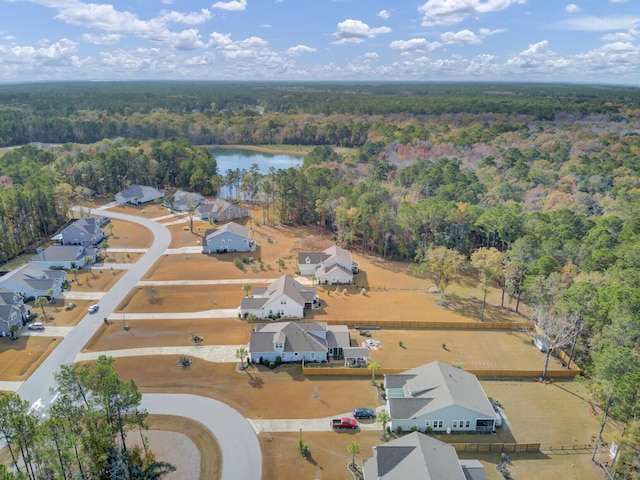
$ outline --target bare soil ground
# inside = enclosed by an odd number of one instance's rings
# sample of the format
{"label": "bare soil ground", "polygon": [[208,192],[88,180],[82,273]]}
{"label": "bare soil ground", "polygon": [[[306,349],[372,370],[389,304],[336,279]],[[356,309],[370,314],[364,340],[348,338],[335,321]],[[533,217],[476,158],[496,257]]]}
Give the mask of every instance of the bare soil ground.
{"label": "bare soil ground", "polygon": [[238,307],[244,294],[241,283],[230,285],[181,285],[159,286],[138,286],[128,294],[118,307],[118,310],[133,313],[195,312],[214,309],[225,309]]}
{"label": "bare soil ground", "polygon": [[42,336],[20,336],[17,340],[13,341],[8,337],[4,338],[0,338],[0,380],[5,381],[23,381],[27,379],[53,350],[61,339],[60,337]]}
{"label": "bare soil ground", "polygon": [[130,331],[124,331],[121,327],[123,321],[113,321],[108,327],[100,328],[84,347],[82,351],[103,351],[119,349],[140,348],[160,345],[165,346],[194,346],[191,341],[192,333],[204,339],[197,345],[237,345],[248,344],[251,326],[237,319],[187,319],[180,321],[160,319],[154,320],[128,320]]}
{"label": "bare soil ground", "polygon": [[107,266],[102,267],[96,267],[90,271],[86,269],[81,270],[75,275],[70,273],[66,274],[70,284],[69,292],[106,292],[121,278],[123,271],[119,269],[112,269]]}

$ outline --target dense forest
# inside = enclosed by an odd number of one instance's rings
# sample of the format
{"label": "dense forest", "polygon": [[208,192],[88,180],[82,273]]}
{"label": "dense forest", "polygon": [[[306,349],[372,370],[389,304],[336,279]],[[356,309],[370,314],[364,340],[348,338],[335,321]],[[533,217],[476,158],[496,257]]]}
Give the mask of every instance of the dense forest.
{"label": "dense forest", "polygon": [[[339,244],[366,254],[413,263],[416,274],[434,278],[444,296],[450,268],[477,271],[483,284],[503,289],[503,306],[517,309],[525,302],[533,318],[550,329],[569,326],[577,341],[564,345],[585,371],[585,378],[596,401],[614,418],[626,424],[619,444],[640,445],[636,410],[640,393],[640,89],[551,85],[463,84],[299,85],[163,83],[157,84],[47,85],[0,87],[0,142],[10,145],[39,142],[45,145],[19,147],[0,156],[0,260],[7,260],[49,234],[65,220],[68,206],[98,196],[108,197],[130,183],[194,190],[209,196],[221,191],[234,191],[233,200],[259,202],[269,223],[311,225],[330,233]],[[255,169],[220,171],[204,144],[292,144],[313,146],[301,167],[258,173]],[[626,448],[620,464],[630,472],[637,464],[633,448]]]}

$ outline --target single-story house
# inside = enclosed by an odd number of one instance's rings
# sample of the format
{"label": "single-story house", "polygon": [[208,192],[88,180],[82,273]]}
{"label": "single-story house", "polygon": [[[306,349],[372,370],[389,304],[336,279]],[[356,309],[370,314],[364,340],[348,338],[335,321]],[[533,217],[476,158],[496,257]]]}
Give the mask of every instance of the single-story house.
{"label": "single-story house", "polygon": [[206,202],[206,198],[198,193],[179,190],[172,195],[167,195],[164,200],[164,205],[169,208],[176,211],[183,212],[188,211],[190,207],[196,208],[201,204]]}
{"label": "single-story house", "polygon": [[106,237],[103,227],[109,223],[109,219],[104,217],[83,217],[76,220],[65,228],[51,239],[63,245],[73,245],[96,246],[102,242]]}
{"label": "single-story house", "polygon": [[162,198],[165,196],[164,190],[160,190],[150,186],[146,186],[134,184],[127,189],[119,192],[115,194],[115,201],[120,204],[129,204],[136,205],[153,201],[154,200]]}
{"label": "single-story house", "polygon": [[486,480],[486,474],[484,468],[478,460],[459,460],[455,448],[450,445],[418,432],[412,432],[387,443],[373,447],[373,457],[364,459],[362,463],[364,480]]}
{"label": "single-story house", "polygon": [[328,325],[323,322],[278,322],[258,325],[251,331],[249,346],[249,357],[252,362],[260,363],[265,360],[274,362],[278,356],[282,362],[294,362],[303,360],[307,362],[325,362],[333,355],[342,355],[343,349],[348,348],[350,344],[350,338],[347,326],[341,325]]}
{"label": "single-story house", "polygon": [[215,229],[206,230],[203,240],[203,253],[245,252],[255,250],[255,242],[249,239],[250,229],[242,225],[232,222],[230,222]]}
{"label": "single-story house", "polygon": [[359,267],[358,262],[354,262],[350,252],[336,245],[334,245],[321,252],[302,252],[298,254],[298,267],[301,274],[309,276],[315,275],[318,284],[349,284],[353,283],[353,275],[359,273]]}
{"label": "single-story house", "polygon": [[10,327],[13,323],[19,326],[19,327],[25,324],[27,318],[30,313],[29,307],[24,304],[22,297],[14,292],[3,287],[0,287],[0,336],[5,337],[10,335]]}
{"label": "single-story house", "polygon": [[29,260],[30,263],[49,268],[60,268],[68,270],[75,268],[82,268],[88,263],[95,263],[98,250],[96,247],[86,247],[79,245],[52,245],[43,250],[39,250],[36,255]]}
{"label": "single-story house", "polygon": [[255,287],[252,291],[252,296],[243,298],[240,307],[240,312],[242,317],[252,314],[259,318],[269,318],[273,320],[280,318],[303,318],[305,309],[319,308],[321,304],[317,294],[317,287],[304,286],[289,275],[285,274],[267,287]]}
{"label": "single-story house", "polygon": [[246,218],[250,217],[248,209],[231,203],[225,200],[217,198],[210,203],[201,203],[195,210],[195,216],[202,220],[212,222],[210,223],[229,221],[237,219]]}
{"label": "single-story house", "polygon": [[62,291],[62,286],[67,277],[65,270],[53,270],[36,264],[28,263],[0,277],[0,288],[5,288],[25,298],[31,297],[46,296],[51,295],[47,292],[53,291],[52,297],[57,297]]}
{"label": "single-story house", "polygon": [[475,375],[438,361],[435,361],[398,374],[386,374],[384,382],[387,401],[387,412],[392,417],[391,426],[394,431],[399,427],[403,430],[408,431],[414,428],[420,431],[431,430],[441,432],[446,431],[479,432],[494,432],[496,425],[496,414],[492,405]]}

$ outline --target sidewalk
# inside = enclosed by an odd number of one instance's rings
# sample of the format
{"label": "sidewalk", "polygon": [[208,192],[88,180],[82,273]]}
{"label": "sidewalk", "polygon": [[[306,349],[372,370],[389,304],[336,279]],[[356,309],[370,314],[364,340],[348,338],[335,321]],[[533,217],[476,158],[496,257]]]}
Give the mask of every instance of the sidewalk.
{"label": "sidewalk", "polygon": [[235,356],[236,351],[241,347],[247,348],[247,345],[214,345],[202,346],[195,345],[191,346],[151,347],[113,350],[97,352],[79,352],[74,361],[74,362],[87,361],[92,361],[97,359],[100,355],[104,355],[114,357],[128,357],[139,356],[162,355],[188,356],[205,360],[214,363],[233,363],[238,361]]}
{"label": "sidewalk", "polygon": [[216,318],[237,318],[239,311],[238,307],[231,309],[216,309],[193,312],[179,312],[157,313],[113,313],[107,318],[112,321],[125,320],[146,320],[169,319],[193,319]]}

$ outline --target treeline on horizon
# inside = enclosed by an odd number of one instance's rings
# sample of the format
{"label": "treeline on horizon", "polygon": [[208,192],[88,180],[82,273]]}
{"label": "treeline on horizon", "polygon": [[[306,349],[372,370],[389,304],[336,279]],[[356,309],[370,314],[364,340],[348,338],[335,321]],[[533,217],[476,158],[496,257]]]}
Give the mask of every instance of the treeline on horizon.
{"label": "treeline on horizon", "polygon": [[51,83],[16,85],[0,85],[0,147],[23,145],[31,142],[52,143],[93,143],[103,139],[120,137],[137,139],[183,137],[196,144],[250,144],[281,143],[305,145],[336,145],[348,147],[361,147],[380,125],[400,116],[410,120],[443,115],[492,115],[507,119],[514,117],[523,120],[554,120],[561,116],[578,118],[604,114],[613,120],[624,118],[623,111],[639,109],[640,89],[627,87],[550,84],[480,83],[302,83],[134,82],[86,82],[82,83]]}

